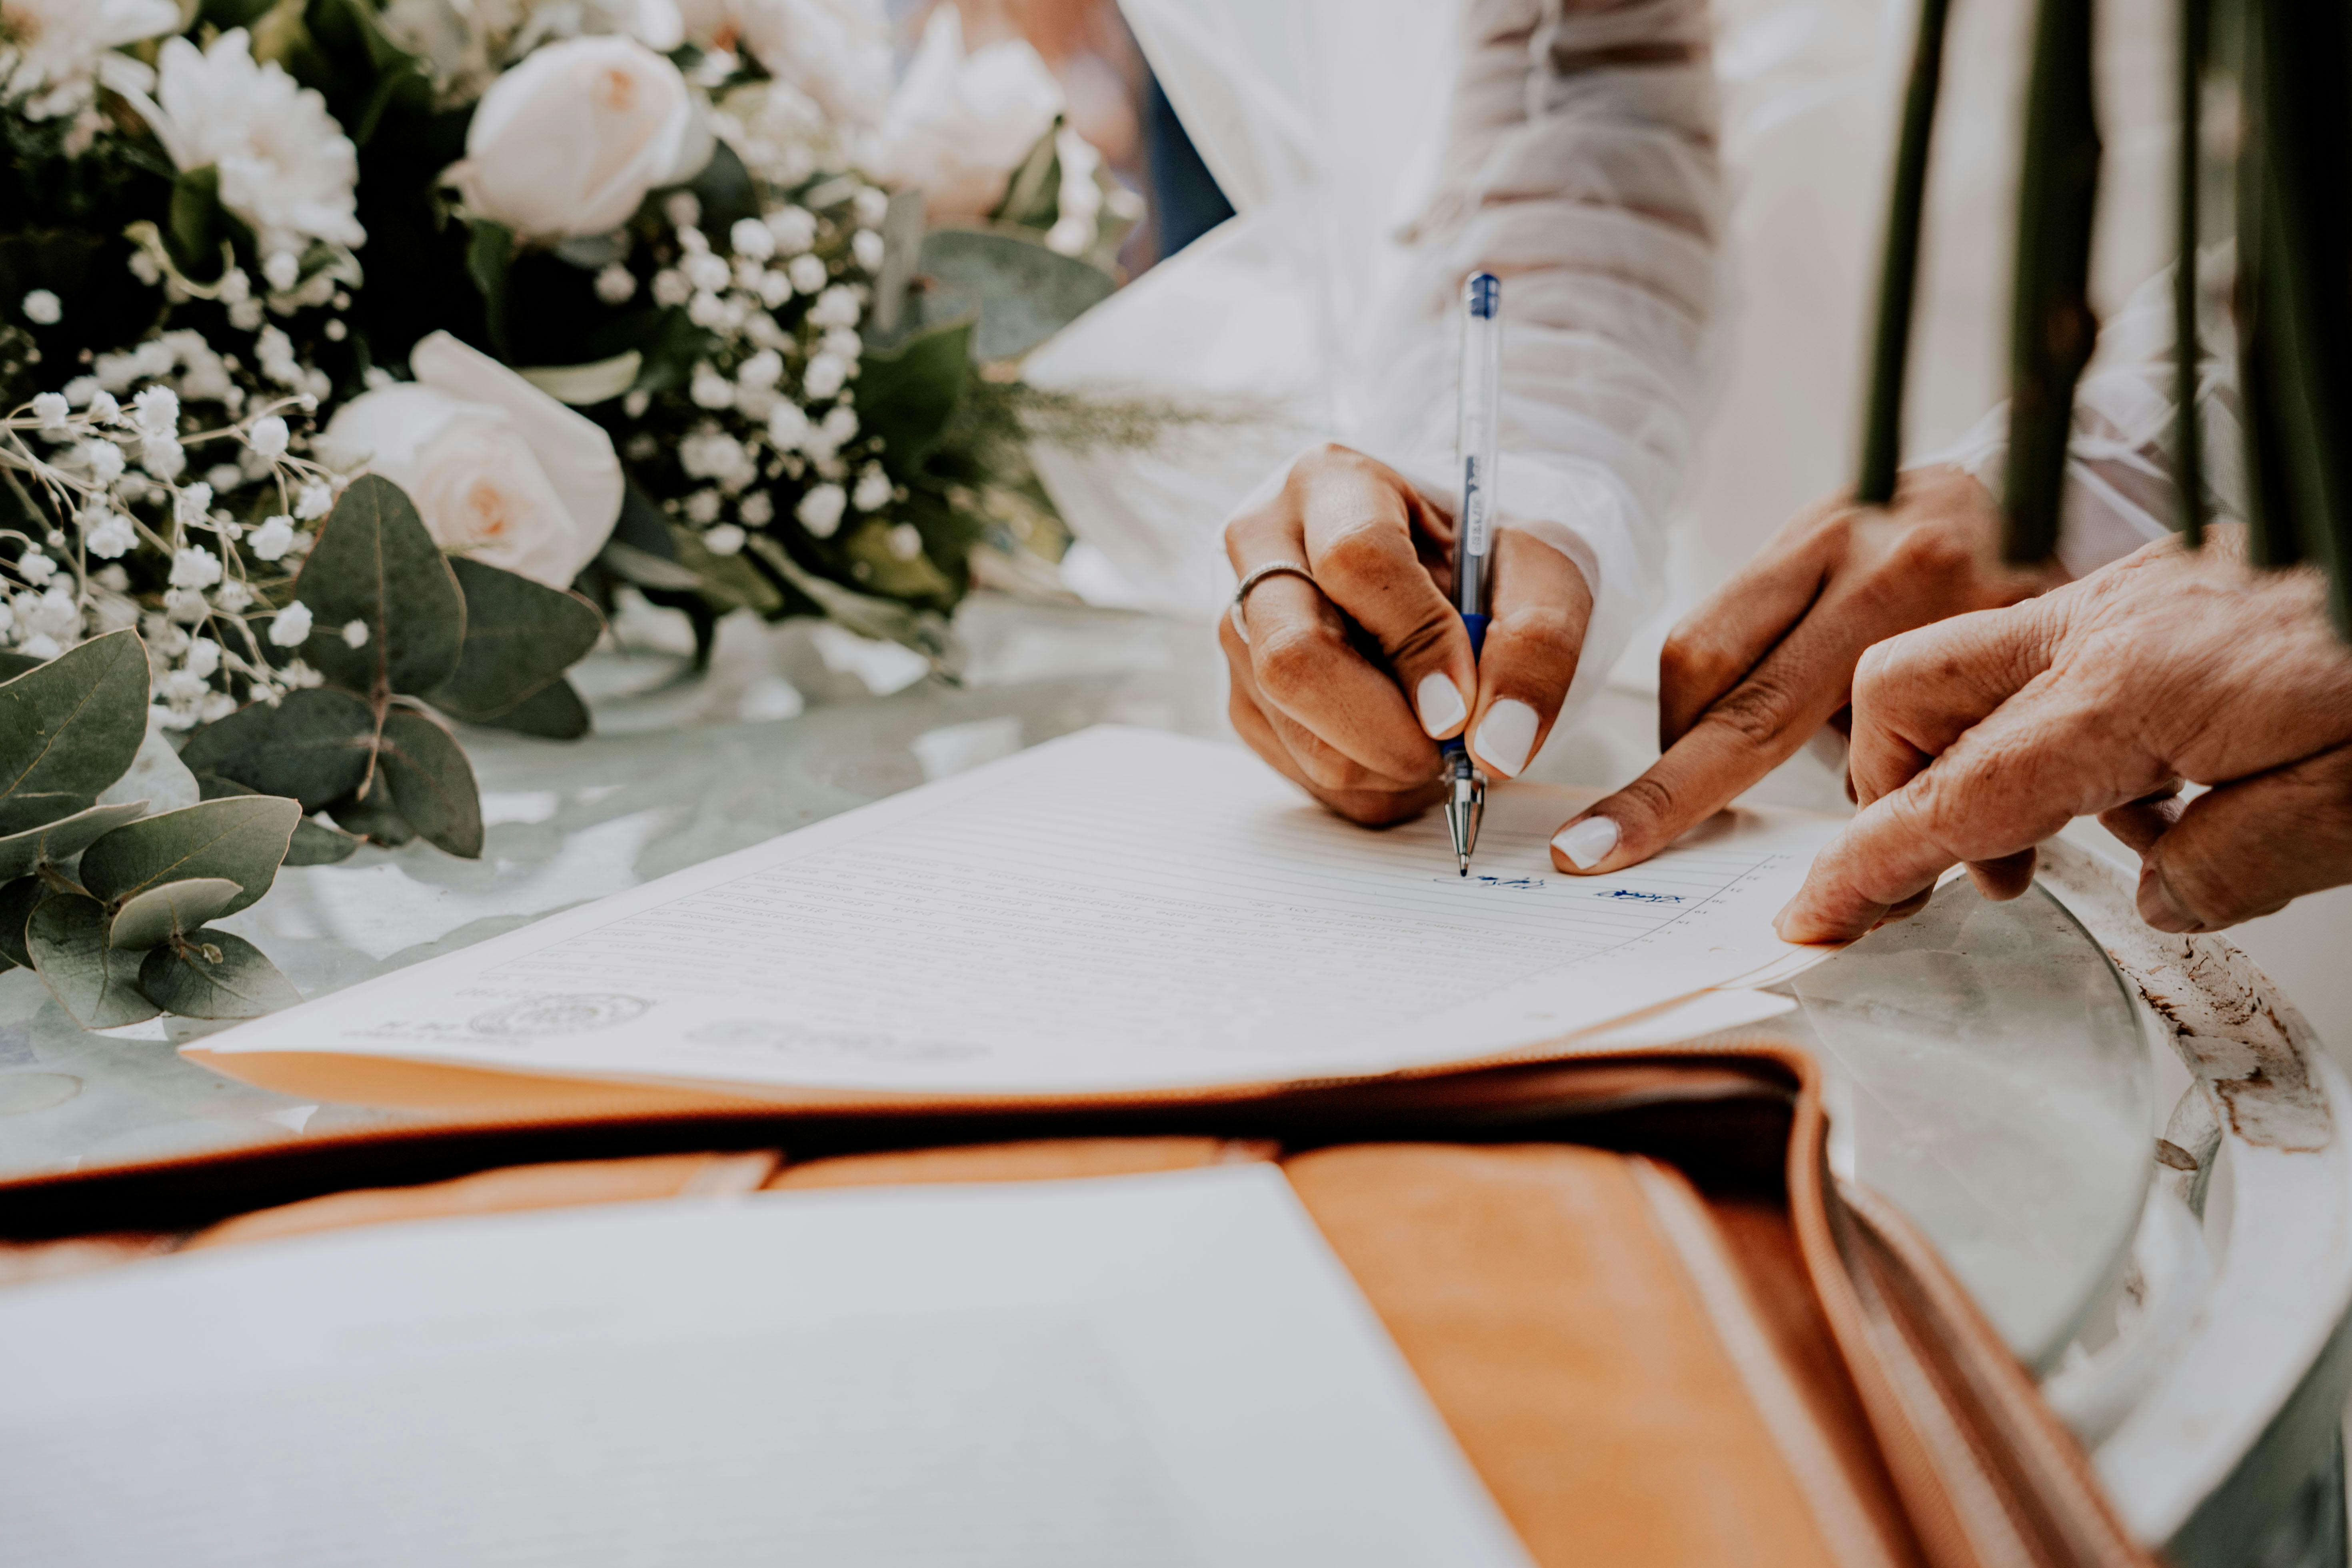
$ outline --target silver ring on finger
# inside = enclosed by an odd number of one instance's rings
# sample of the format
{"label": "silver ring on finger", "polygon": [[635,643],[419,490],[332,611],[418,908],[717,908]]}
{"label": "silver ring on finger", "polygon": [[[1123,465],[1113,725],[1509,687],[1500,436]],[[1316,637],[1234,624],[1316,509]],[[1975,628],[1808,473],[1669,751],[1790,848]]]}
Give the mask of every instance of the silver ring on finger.
{"label": "silver ring on finger", "polygon": [[1241,579],[1230,605],[1229,614],[1235,630],[1245,645],[1249,640],[1244,616],[1244,605],[1249,593],[1261,582],[1272,576],[1282,574],[1297,575],[1314,586],[1315,580],[1308,567],[1302,563],[1290,561],[1276,561],[1255,567]]}

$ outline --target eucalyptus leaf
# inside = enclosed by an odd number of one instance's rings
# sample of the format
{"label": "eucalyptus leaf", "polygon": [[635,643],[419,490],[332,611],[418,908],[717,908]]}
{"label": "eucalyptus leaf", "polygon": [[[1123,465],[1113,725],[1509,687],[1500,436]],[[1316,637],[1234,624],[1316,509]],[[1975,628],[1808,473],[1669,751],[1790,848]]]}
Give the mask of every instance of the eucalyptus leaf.
{"label": "eucalyptus leaf", "polygon": [[422,714],[402,710],[386,715],[378,764],[402,816],[427,840],[449,853],[471,859],[479,857],[484,840],[478,789],[464,752],[453,736],[436,721]]}
{"label": "eucalyptus leaf", "polygon": [[483,302],[485,324],[493,346],[502,358],[509,353],[509,279],[516,251],[516,237],[512,228],[486,218],[472,219],[466,254],[466,269]]}
{"label": "eucalyptus leaf", "polygon": [[219,198],[219,172],[210,164],[180,173],[173,184],[169,198],[166,232],[173,260],[184,273],[219,265],[218,240],[223,225],[223,210]]}
{"label": "eucalyptus leaf", "polygon": [[58,864],[70,859],[104,834],[143,816],[150,804],[142,801],[97,805],[43,826],[0,837],[0,879],[26,877],[43,864]]}
{"label": "eucalyptus leaf", "polygon": [[381,775],[364,800],[347,795],[326,807],[332,819],[349,834],[388,848],[397,848],[415,839],[416,831],[401,814]]}
{"label": "eucalyptus leaf", "polygon": [[149,675],[145,650],[134,632],[125,629],[94,638],[0,686],[0,833],[13,833],[51,822],[85,809],[129,769],[146,734]]}
{"label": "eucalyptus leaf", "polygon": [[744,554],[720,555],[712,552],[692,531],[678,527],[674,542],[679,562],[689,569],[696,590],[718,605],[727,608],[747,607],[764,617],[772,617],[784,610],[784,599],[776,587]]}
{"label": "eucalyptus leaf", "polygon": [[921,246],[919,271],[929,281],[922,300],[923,321],[931,325],[969,318],[975,320],[969,352],[982,363],[1015,358],[1031,351],[1115,292],[1117,281],[1110,274],[1087,261],[1061,255],[1033,239],[989,230],[949,228],[930,233]]}
{"label": "eucalyptus leaf", "polygon": [[560,679],[494,718],[478,721],[504,731],[551,740],[573,740],[588,734],[592,721],[588,708],[568,679]]}
{"label": "eucalyptus leaf", "polygon": [[257,702],[194,732],[181,754],[181,762],[201,777],[208,773],[262,793],[298,800],[305,811],[316,810],[352,791],[367,776],[375,731],[373,713],[365,700],[337,688],[317,687],[290,692],[275,707]]}
{"label": "eucalyptus leaf", "polygon": [[192,932],[227,909],[243,892],[237,882],[222,878],[195,878],[158,885],[125,900],[114,914],[107,935],[110,947],[145,951],[178,934]]}
{"label": "eucalyptus leaf", "polygon": [[[307,816],[295,826],[283,864],[291,868],[337,863],[352,856],[364,840],[324,826]],[[203,798],[207,800],[265,794],[240,783],[209,773],[197,776]]]}
{"label": "eucalyptus leaf", "polygon": [[0,681],[8,680],[39,667],[47,661],[28,655],[12,651],[0,651]]}
{"label": "eucalyptus leaf", "polygon": [[219,1019],[255,1017],[300,1002],[301,996],[289,981],[251,943],[231,933],[209,929],[198,931],[180,943],[160,946],[148,952],[138,969],[138,983],[142,993],[161,1008],[181,1016]]}
{"label": "eucalyptus leaf", "polygon": [[465,631],[457,667],[448,679],[427,696],[430,702],[454,718],[488,724],[562,679],[564,671],[593,647],[604,630],[604,619],[585,599],[499,568],[462,558],[451,562],[465,601]]}
{"label": "eucalyptus leaf", "polygon": [[169,882],[195,878],[223,878],[237,883],[240,894],[223,912],[246,908],[268,891],[302,812],[296,801],[278,796],[256,795],[214,800],[127,825],[100,838],[84,852],[79,869],[82,885],[94,897],[118,905],[136,894]]}
{"label": "eucalyptus leaf", "polygon": [[645,358],[641,351],[631,350],[607,359],[583,364],[523,368],[519,372],[527,381],[558,401],[572,406],[590,407],[623,395],[635,384]]}
{"label": "eucalyptus leaf", "polygon": [[34,964],[26,947],[26,924],[34,909],[55,890],[37,876],[26,876],[0,886],[0,956],[5,956],[11,966],[30,968]]}
{"label": "eucalyptus leaf", "polygon": [[[312,610],[315,630],[302,646],[302,657],[330,681],[362,695],[422,694],[447,680],[457,667],[465,633],[465,602],[456,577],[409,497],[396,485],[378,475],[362,475],[345,489],[295,582],[296,596]],[[354,621],[364,630],[364,639],[353,647],[344,631]],[[229,776],[242,776],[233,770],[215,767]]]}
{"label": "eucalyptus leaf", "polygon": [[43,900],[33,910],[26,926],[26,947],[33,964],[53,998],[84,1027],[97,1029],[118,1027],[152,1018],[161,1010],[139,987],[140,954],[110,947],[106,940],[110,917],[97,900],[78,894],[55,894]]}
{"label": "eucalyptus leaf", "polygon": [[748,544],[781,576],[819,606],[829,618],[863,636],[898,643],[925,656],[940,674],[953,677],[961,652],[943,616],[851,590],[801,568],[779,544],[766,535],[753,535]]}
{"label": "eucalyptus leaf", "polygon": [[701,591],[704,580],[693,571],[677,562],[614,539],[607,542],[597,557],[598,563],[625,582],[638,586],[692,592]]}
{"label": "eucalyptus leaf", "polygon": [[856,411],[864,429],[882,437],[891,463],[901,472],[912,472],[940,442],[962,399],[971,367],[971,325],[967,321],[922,332],[894,351],[868,353],[855,384]]}

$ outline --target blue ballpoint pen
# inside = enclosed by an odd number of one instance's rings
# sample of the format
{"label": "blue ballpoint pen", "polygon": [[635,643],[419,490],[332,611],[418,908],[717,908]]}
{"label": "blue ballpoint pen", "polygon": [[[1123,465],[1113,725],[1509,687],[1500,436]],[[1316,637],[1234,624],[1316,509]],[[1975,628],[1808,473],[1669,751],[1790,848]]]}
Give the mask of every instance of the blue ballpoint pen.
{"label": "blue ballpoint pen", "polygon": [[[1500,282],[1492,273],[1481,272],[1469,277],[1463,289],[1465,311],[1459,398],[1458,448],[1461,469],[1461,495],[1454,561],[1455,603],[1469,636],[1475,660],[1481,653],[1489,618],[1486,611],[1492,542],[1498,436],[1500,341]],[[1483,815],[1486,777],[1475,769],[1463,737],[1444,744],[1448,790],[1444,810],[1460,875],[1465,877]]]}

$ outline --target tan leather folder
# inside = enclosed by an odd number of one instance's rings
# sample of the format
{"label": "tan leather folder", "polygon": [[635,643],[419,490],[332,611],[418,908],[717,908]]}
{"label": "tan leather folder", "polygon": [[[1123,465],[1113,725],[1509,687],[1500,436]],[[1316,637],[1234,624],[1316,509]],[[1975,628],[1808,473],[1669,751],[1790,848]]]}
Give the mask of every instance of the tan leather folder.
{"label": "tan leather folder", "polygon": [[1801,1050],[1759,1037],[1721,1045],[1307,1089],[1252,1100],[1022,1107],[777,1106],[555,1108],[541,1120],[422,1128],[0,1185],[0,1279],[368,1223],[709,1192],[897,1183],[1062,1180],[1244,1160],[1276,1161],[1374,1308],[1537,1563],[1551,1566],[2147,1564],[2105,1504],[2081,1453],[1962,1290],[1899,1215],[1829,1176],[1817,1068]]}

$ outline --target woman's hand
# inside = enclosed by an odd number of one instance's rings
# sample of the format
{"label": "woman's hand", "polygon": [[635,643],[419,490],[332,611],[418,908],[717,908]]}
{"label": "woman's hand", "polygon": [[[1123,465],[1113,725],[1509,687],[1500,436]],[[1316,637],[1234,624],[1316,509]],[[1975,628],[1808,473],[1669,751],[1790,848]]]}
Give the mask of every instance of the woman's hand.
{"label": "woman's hand", "polygon": [[1637,780],[1566,824],[1553,840],[1552,863],[1564,873],[1604,873],[1649,858],[1769,773],[1851,704],[1856,664],[1874,642],[1960,614],[2017,603],[2063,580],[2056,573],[2013,570],[1999,562],[1999,513],[1985,488],[1958,468],[1936,468],[1905,473],[1892,505],[1883,510],[1834,500],[1793,521],[1740,573],[1676,627],[1662,652],[1660,672],[1661,758]]}
{"label": "woman's hand", "polygon": [[[2139,911],[2151,925],[2170,931],[2213,930],[2274,910],[2300,894],[2352,880],[2352,653],[2329,623],[2316,571],[2254,574],[2243,565],[2241,529],[2216,529],[2200,552],[2164,541],[2030,604],[1958,618],[1872,647],[1856,677],[1851,774],[1863,812],[1817,858],[1804,886],[1775,923],[1790,942],[1842,941],[1917,907],[1948,867],[1964,861],[1990,897],[2013,897],[2030,882],[2037,843],[2092,812],[2143,856]],[[2214,786],[2184,807],[2174,795],[2183,779]]]}
{"label": "woman's hand", "polygon": [[1467,733],[1470,754],[1494,776],[1522,773],[1549,733],[1574,675],[1591,607],[1591,592],[1577,566],[1549,546],[1507,529],[1496,535],[1485,652],[1477,660],[1451,597],[1453,521],[1432,508],[1401,475],[1362,454],[1333,445],[1299,459],[1274,500],[1237,518],[1226,528],[1227,551],[1238,576],[1276,561],[1307,565],[1314,582],[1286,573],[1263,578],[1219,632],[1231,670],[1230,716],[1240,735],[1268,763],[1336,812],[1360,823],[1381,826],[1415,816],[1441,797],[1439,741]]}

